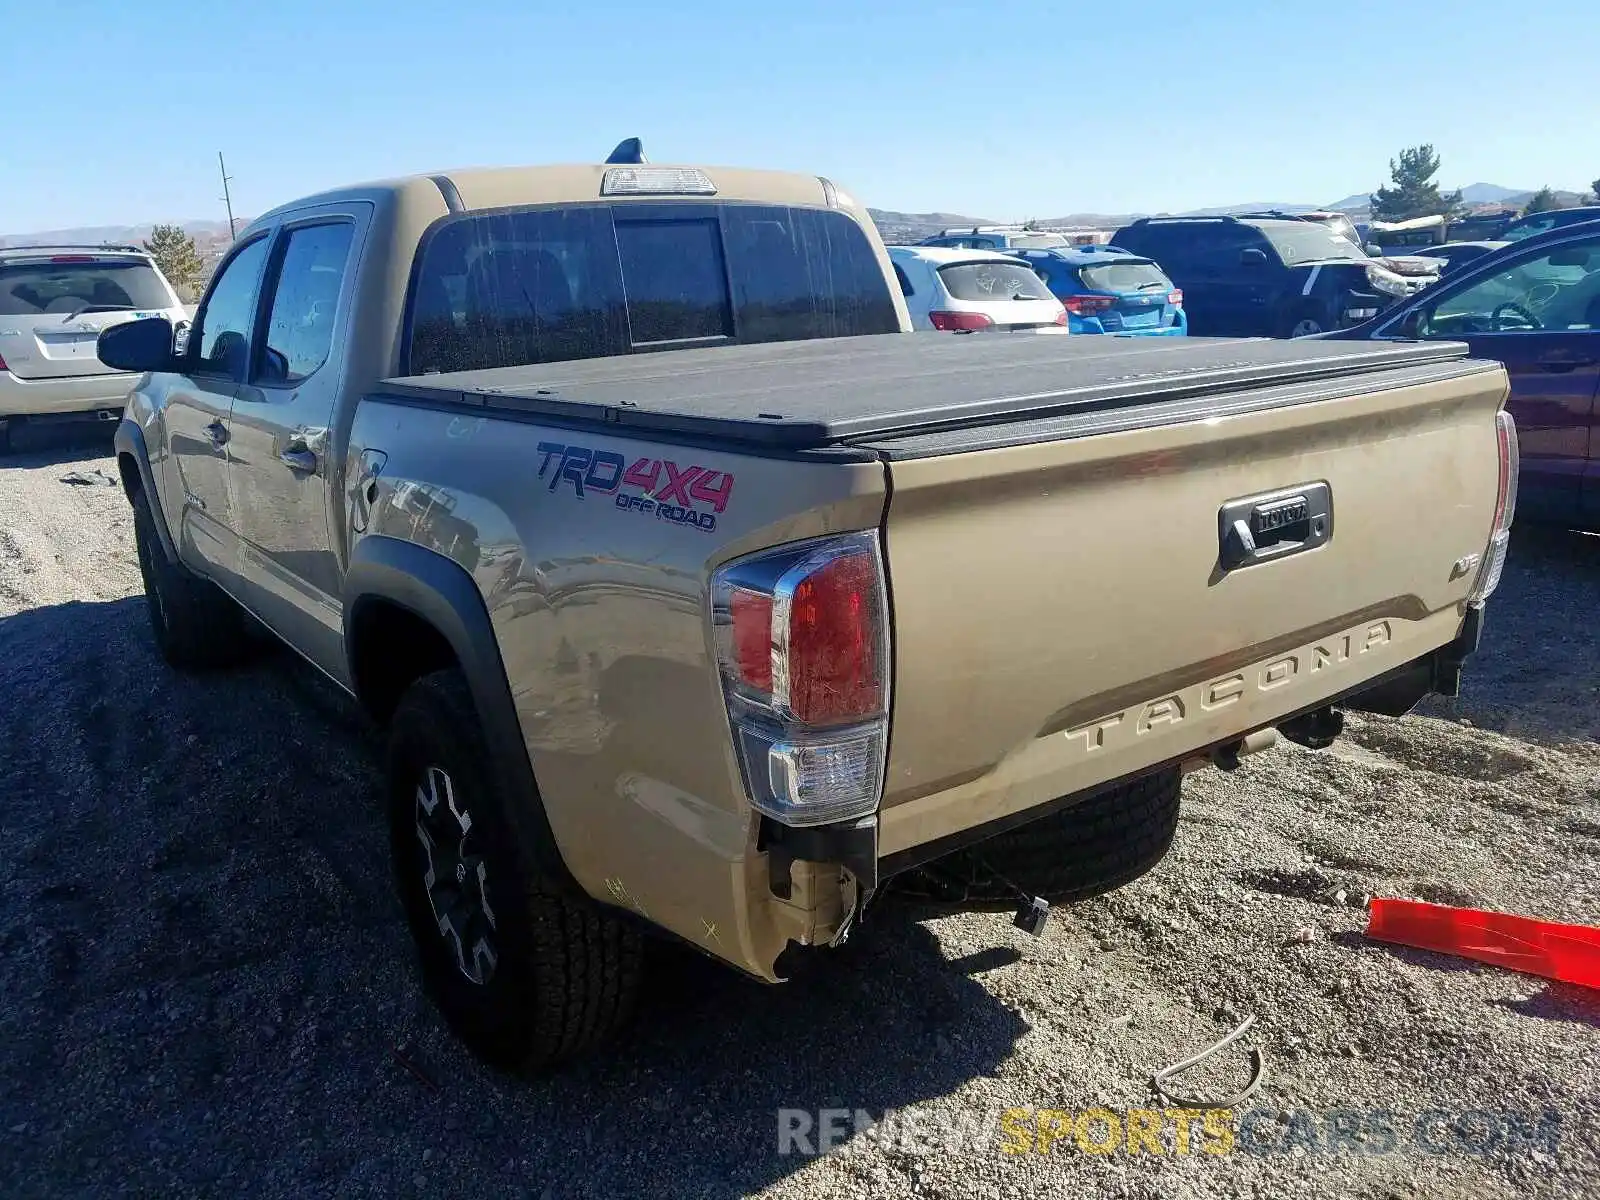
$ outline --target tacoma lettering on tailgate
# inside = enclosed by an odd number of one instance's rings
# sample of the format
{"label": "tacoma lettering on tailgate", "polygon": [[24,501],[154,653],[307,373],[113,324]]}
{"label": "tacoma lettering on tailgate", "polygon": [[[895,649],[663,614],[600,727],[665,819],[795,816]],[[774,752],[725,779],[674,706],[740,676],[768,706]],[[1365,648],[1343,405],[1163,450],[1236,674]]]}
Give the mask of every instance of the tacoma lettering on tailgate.
{"label": "tacoma lettering on tailgate", "polygon": [[681,525],[713,532],[717,516],[725,511],[734,488],[733,474],[696,465],[682,467],[670,460],[641,457],[630,463],[619,453],[587,447],[540,441],[537,448],[542,456],[537,477],[548,480],[548,490],[553,493],[566,484],[581,501],[593,494],[614,497],[615,507]]}
{"label": "tacoma lettering on tailgate", "polygon": [[1238,703],[1252,692],[1270,693],[1337,669],[1390,642],[1394,636],[1389,621],[1379,621],[1252,666],[1065,731],[1065,737],[1091,754],[1106,748],[1107,744],[1167,731],[1198,714],[1208,714]]}

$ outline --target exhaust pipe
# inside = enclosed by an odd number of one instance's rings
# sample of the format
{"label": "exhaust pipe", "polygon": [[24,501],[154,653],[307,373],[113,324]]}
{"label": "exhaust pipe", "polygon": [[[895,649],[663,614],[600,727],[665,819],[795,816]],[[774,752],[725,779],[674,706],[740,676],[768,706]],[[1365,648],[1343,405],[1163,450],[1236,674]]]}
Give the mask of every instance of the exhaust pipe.
{"label": "exhaust pipe", "polygon": [[1228,773],[1236,769],[1241,758],[1266,750],[1275,745],[1278,739],[1278,731],[1274,727],[1253,732],[1242,738],[1215,748],[1207,754],[1193,756],[1180,763],[1180,771],[1185,775],[1212,765]]}

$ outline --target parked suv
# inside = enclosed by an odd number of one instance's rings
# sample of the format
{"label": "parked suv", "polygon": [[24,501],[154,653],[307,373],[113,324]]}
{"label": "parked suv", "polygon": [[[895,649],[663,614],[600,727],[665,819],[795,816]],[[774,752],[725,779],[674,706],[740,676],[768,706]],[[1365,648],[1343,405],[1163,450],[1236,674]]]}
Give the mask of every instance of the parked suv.
{"label": "parked suv", "polygon": [[1356,325],[1425,286],[1423,280],[1403,277],[1372,261],[1357,244],[1319,223],[1288,217],[1216,217],[1141,218],[1117,232],[1110,243],[1157,261],[1183,292],[1192,335],[1203,336],[1301,336]]}
{"label": "parked suv", "polygon": [[1155,262],[1114,246],[1088,246],[1051,249],[1024,249],[1011,252],[1028,263],[1066,308],[1071,333],[1155,336],[1183,336],[1188,332],[1182,293]]}
{"label": "parked suv", "polygon": [[106,367],[97,356],[97,338],[103,329],[128,320],[159,316],[182,328],[188,317],[177,296],[148,253],[131,246],[63,246],[0,247],[0,453],[7,451],[12,428],[25,419],[46,415],[97,413],[116,419],[137,376]]}

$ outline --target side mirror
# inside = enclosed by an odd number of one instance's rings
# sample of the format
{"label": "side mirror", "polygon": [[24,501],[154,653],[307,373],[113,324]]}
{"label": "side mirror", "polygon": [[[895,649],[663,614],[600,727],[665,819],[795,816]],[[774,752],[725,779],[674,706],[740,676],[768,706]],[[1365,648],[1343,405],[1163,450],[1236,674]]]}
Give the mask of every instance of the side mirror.
{"label": "side mirror", "polygon": [[1383,250],[1377,243],[1367,242],[1363,247],[1366,254],[1372,257],[1383,257]]}
{"label": "side mirror", "polygon": [[159,372],[171,369],[175,364],[173,326],[166,317],[151,317],[116,325],[102,331],[97,338],[97,357],[107,366],[117,370],[131,372]]}
{"label": "side mirror", "polygon": [[1264,251],[1256,248],[1245,248],[1240,253],[1240,265],[1247,267],[1265,267],[1268,263],[1268,259]]}

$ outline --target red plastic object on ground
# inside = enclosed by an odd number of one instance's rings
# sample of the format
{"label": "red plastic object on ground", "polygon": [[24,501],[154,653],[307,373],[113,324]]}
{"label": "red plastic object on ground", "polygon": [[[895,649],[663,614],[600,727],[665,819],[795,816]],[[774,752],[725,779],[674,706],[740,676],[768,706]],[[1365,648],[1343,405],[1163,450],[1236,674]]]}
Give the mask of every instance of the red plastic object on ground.
{"label": "red plastic object on ground", "polygon": [[1459,956],[1563,982],[1600,989],[1600,928],[1556,923],[1521,916],[1395,899],[1372,899],[1366,936],[1374,939]]}

